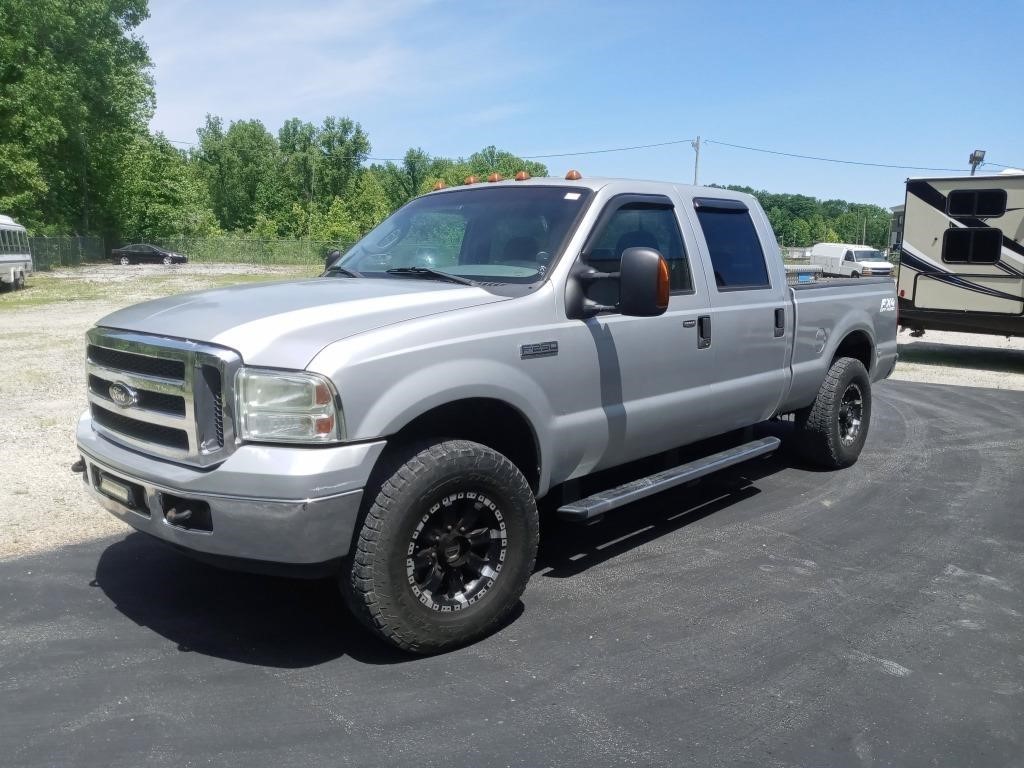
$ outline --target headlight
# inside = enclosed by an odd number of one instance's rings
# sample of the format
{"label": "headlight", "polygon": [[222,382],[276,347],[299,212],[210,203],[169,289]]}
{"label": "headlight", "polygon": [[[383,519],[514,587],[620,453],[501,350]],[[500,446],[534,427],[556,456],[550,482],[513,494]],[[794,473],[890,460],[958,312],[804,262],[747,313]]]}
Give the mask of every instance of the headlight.
{"label": "headlight", "polygon": [[343,415],[336,404],[337,400],[334,388],[329,380],[319,374],[242,368],[236,375],[236,411],[239,425],[238,434],[242,440],[270,442],[331,443],[344,439]]}

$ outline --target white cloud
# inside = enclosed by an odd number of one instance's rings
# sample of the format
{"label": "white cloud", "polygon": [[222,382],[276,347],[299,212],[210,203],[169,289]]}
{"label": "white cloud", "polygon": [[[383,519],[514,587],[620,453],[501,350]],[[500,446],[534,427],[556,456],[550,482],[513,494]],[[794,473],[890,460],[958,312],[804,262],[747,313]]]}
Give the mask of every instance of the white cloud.
{"label": "white cloud", "polygon": [[[293,115],[315,121],[325,114],[349,115],[360,121],[367,113],[394,116],[429,113],[432,117],[463,112],[469,124],[493,123],[524,111],[522,104],[500,104],[502,85],[537,66],[520,60],[513,51],[467,27],[470,20],[442,12],[448,10],[428,0],[387,0],[373,3],[349,0],[334,3],[296,2],[284,7],[277,3],[234,6],[200,2],[152,3],[152,17],[141,30],[151,49],[157,87],[157,111],[152,125],[174,139],[192,140],[207,111],[229,119],[260,118],[274,131],[283,119]],[[481,102],[481,110],[465,109]]]}

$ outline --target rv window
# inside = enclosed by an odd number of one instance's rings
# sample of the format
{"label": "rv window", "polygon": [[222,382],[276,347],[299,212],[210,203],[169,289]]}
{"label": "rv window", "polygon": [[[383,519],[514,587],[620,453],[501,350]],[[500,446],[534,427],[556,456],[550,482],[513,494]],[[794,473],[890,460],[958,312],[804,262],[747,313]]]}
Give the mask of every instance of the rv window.
{"label": "rv window", "polygon": [[1002,233],[1000,229],[985,227],[977,228],[950,228],[944,233],[942,252],[942,260],[947,263],[993,264],[999,261],[1002,244]]}
{"label": "rv window", "polygon": [[[716,207],[703,206],[695,199],[696,213],[706,241],[713,268],[717,286],[720,291],[763,289],[771,287],[764,256],[758,235],[746,206],[738,201],[715,201]],[[742,207],[724,207],[730,203],[734,203]]]}
{"label": "rv window", "polygon": [[1005,215],[1007,202],[1007,194],[1005,189],[981,189],[977,190],[952,190],[949,194],[947,201],[947,213],[952,216],[963,217],[999,217]]}

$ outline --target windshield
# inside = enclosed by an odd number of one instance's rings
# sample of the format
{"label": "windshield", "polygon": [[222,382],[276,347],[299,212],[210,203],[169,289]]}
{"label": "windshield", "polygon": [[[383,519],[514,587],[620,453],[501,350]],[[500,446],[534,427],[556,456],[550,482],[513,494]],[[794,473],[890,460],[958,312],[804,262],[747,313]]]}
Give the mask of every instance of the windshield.
{"label": "windshield", "polygon": [[854,255],[857,262],[869,261],[883,261],[885,260],[880,251],[874,250],[857,250]]}
{"label": "windshield", "polygon": [[342,268],[370,277],[388,277],[388,270],[426,268],[484,283],[533,283],[543,278],[553,259],[557,256],[572,225],[592,194],[587,189],[530,185],[521,187],[471,188],[417,198],[385,220],[349,250],[339,263]]}

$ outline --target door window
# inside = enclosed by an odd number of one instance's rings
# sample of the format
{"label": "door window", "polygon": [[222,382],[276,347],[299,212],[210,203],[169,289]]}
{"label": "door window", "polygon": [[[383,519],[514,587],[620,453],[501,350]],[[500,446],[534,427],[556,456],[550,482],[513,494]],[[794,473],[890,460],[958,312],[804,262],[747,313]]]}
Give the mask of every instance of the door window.
{"label": "door window", "polygon": [[597,270],[608,273],[619,271],[623,251],[632,247],[646,247],[658,250],[669,265],[672,293],[693,293],[692,276],[675,212],[670,203],[629,202],[618,208],[607,221],[591,247],[582,255],[582,261]]}
{"label": "door window", "polygon": [[742,201],[710,198],[696,198],[694,202],[696,213],[707,244],[718,291],[750,290],[770,288],[770,282],[761,243],[746,205]]}

